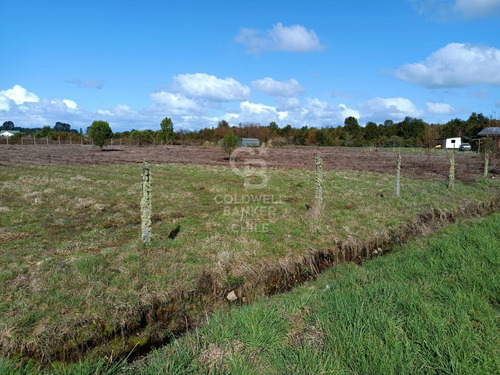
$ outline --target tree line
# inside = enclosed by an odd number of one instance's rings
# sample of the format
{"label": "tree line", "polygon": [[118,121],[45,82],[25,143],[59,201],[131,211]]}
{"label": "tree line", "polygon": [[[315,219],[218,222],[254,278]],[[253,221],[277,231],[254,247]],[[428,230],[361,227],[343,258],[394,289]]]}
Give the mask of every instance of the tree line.
{"label": "tree line", "polygon": [[[165,117],[160,124],[160,130],[135,130],[111,133],[107,132],[107,138],[122,139],[128,139],[129,143],[141,145],[155,144],[215,144],[229,132],[240,138],[256,138],[265,143],[280,145],[340,146],[355,147],[369,146],[378,147],[433,147],[439,143],[439,139],[454,137],[475,137],[484,127],[500,126],[500,120],[485,117],[482,113],[472,113],[467,120],[453,119],[444,124],[430,124],[418,118],[408,117],[399,122],[387,120],[379,124],[368,122],[364,127],[359,125],[358,120],[353,117],[346,118],[343,126],[312,127],[304,126],[300,128],[295,128],[288,124],[280,128],[275,121],[266,126],[256,123],[240,123],[232,127],[226,120],[221,120],[216,127],[207,127],[200,130],[192,131],[180,130],[174,131],[174,125],[170,117]],[[57,122],[53,129],[49,126],[34,129],[15,127],[11,121],[5,121],[0,130],[23,130],[25,135],[39,137],[55,137],[67,136],[75,133],[83,135],[82,129],[78,132],[68,124]],[[85,133],[89,133],[90,126]]]}

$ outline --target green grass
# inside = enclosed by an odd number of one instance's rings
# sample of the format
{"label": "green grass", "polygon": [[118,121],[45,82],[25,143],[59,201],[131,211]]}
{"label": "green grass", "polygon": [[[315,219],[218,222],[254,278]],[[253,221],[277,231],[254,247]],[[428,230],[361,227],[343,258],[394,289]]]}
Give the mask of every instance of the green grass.
{"label": "green grass", "polygon": [[500,213],[469,226],[454,225],[426,239],[417,240],[385,257],[366,262],[361,266],[345,264],[330,269],[317,280],[306,284],[287,294],[267,298],[257,303],[214,316],[206,326],[182,339],[151,354],[136,370],[137,374],[178,373],[203,373],[209,369],[214,373],[251,374],[321,374],[325,373],[366,374],[424,374],[428,373],[479,374],[500,374],[500,272]]}
{"label": "green grass", "polygon": [[[366,240],[398,228],[416,218],[416,214],[436,209],[452,211],[467,202],[487,201],[498,194],[499,182],[470,185],[457,184],[451,193],[442,182],[402,179],[401,200],[394,197],[394,176],[384,174],[329,171],[324,172],[324,211],[319,221],[310,219],[306,205],[311,205],[314,194],[313,171],[268,169],[269,185],[258,192],[243,188],[243,179],[226,168],[186,165],[151,165],[153,193],[153,238],[151,246],[144,250],[139,241],[140,165],[87,166],[2,167],[0,173],[0,352],[16,355],[20,348],[40,354],[73,347],[93,337],[99,337],[133,324],[141,313],[158,301],[167,301],[179,290],[189,291],[197,287],[202,272],[207,269],[216,276],[215,283],[222,290],[236,287],[257,272],[262,264],[273,264],[286,257],[295,257],[331,247],[334,240]],[[241,214],[242,205],[219,204],[217,197],[231,195],[240,198],[246,194],[272,196],[281,204],[248,204],[246,208],[264,207],[261,211]],[[170,328],[153,326],[144,336],[168,337]],[[249,224],[268,227],[266,232],[233,231],[231,226],[244,227]],[[123,346],[118,337],[106,350],[121,350]],[[169,234],[179,226],[179,232],[175,239],[168,239]]]}
{"label": "green grass", "polygon": [[[90,360],[65,370],[69,374],[94,374],[93,364],[110,373],[151,375],[156,374],[331,374],[500,374],[500,298],[500,213],[488,217],[452,225],[427,238],[415,240],[385,256],[367,261],[360,266],[353,264],[342,264],[325,271],[316,281],[307,283],[285,294],[264,298],[253,304],[213,314],[207,324],[131,365],[119,361],[109,370],[104,359],[94,362]],[[20,372],[8,371],[13,362],[0,362],[1,373],[36,373],[36,367],[21,367]]]}

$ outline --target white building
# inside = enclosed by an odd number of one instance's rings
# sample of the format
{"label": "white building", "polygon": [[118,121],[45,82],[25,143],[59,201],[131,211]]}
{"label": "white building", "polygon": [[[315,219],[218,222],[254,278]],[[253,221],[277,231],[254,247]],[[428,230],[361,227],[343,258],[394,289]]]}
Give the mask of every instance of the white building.
{"label": "white building", "polygon": [[448,149],[458,149],[460,146],[462,142],[462,141],[461,137],[454,137],[452,138],[446,138],[444,144],[443,143],[443,148]]}

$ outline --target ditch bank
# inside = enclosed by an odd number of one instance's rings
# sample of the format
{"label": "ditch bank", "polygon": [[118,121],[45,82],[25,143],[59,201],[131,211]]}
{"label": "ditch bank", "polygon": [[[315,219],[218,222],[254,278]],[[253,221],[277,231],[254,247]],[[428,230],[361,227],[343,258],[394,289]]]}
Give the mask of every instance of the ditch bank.
{"label": "ditch bank", "polygon": [[236,304],[246,304],[264,296],[284,292],[309,280],[314,280],[323,270],[339,263],[348,262],[359,263],[392,251],[395,247],[417,237],[426,236],[458,219],[485,216],[499,210],[500,206],[500,192],[495,197],[486,202],[466,202],[454,209],[436,209],[419,214],[413,220],[396,229],[382,233],[366,242],[355,239],[343,241],[334,240],[331,247],[325,250],[316,250],[312,248],[306,255],[285,257],[274,262],[262,262],[256,266],[247,270],[245,274],[234,277],[230,285],[220,282],[220,276],[207,269],[200,276],[195,289],[187,291],[178,291],[167,300],[153,297],[150,301],[126,316],[122,322],[113,327],[107,326],[101,319],[93,318],[76,322],[72,329],[60,340],[53,342],[49,346],[31,341],[18,346],[1,344],[0,351],[5,355],[18,358],[32,358],[43,364],[56,361],[73,362],[80,360],[87,355],[121,357],[127,357],[130,362],[152,350],[168,343],[190,329],[209,319],[209,313]]}

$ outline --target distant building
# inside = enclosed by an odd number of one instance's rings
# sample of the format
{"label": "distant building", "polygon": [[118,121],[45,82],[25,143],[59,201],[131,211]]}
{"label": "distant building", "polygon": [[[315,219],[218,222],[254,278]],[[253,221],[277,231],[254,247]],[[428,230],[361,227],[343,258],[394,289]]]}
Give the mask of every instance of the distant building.
{"label": "distant building", "polygon": [[11,137],[17,133],[19,133],[19,131],[9,130],[7,131],[1,131],[0,134],[1,137],[6,137],[10,138]]}
{"label": "distant building", "polygon": [[255,138],[239,138],[238,141],[238,146],[249,147],[258,147],[260,146],[260,142],[259,139]]}
{"label": "distant building", "polygon": [[444,141],[443,148],[446,149],[458,149],[460,146],[462,142],[462,137],[454,137],[452,138],[446,138]]}
{"label": "distant building", "polygon": [[477,134],[477,139],[482,139],[486,137],[491,137],[494,141],[495,145],[497,145],[500,149],[500,127],[487,127]]}

